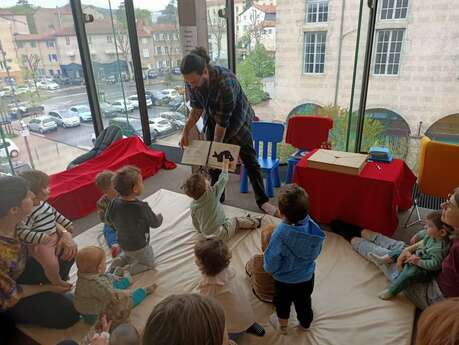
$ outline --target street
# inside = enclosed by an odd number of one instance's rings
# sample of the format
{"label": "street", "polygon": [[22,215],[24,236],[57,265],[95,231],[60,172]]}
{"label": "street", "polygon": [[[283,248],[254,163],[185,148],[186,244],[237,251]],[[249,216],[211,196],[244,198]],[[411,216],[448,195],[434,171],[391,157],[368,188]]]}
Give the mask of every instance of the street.
{"label": "street", "polygon": [[[49,97],[41,103],[44,107],[44,114],[48,114],[49,111],[58,110],[64,111],[73,106],[82,105],[89,105],[85,85],[62,88],[48,93]],[[92,122],[82,122],[80,126],[71,128],[65,128],[59,127],[57,131],[50,132],[43,135],[45,137],[58,142],[80,148],[89,149],[92,147],[92,140],[94,133]],[[100,102],[106,101],[111,102],[116,100],[123,99],[123,90],[124,88],[124,97],[128,97],[136,94],[136,89],[134,81],[123,83],[123,88],[118,84],[99,85],[99,94],[103,94],[103,99],[99,99]],[[153,106],[148,108],[148,113],[149,117],[157,117],[161,112],[170,111],[168,107]],[[144,88],[147,90],[159,90],[167,88],[163,83],[157,83]],[[127,115],[131,118],[140,118],[139,109],[135,109]],[[103,117],[104,127],[108,127],[110,119]],[[23,120],[28,124],[30,117]],[[103,86],[103,92],[100,91]],[[125,116],[124,114],[119,116]]]}

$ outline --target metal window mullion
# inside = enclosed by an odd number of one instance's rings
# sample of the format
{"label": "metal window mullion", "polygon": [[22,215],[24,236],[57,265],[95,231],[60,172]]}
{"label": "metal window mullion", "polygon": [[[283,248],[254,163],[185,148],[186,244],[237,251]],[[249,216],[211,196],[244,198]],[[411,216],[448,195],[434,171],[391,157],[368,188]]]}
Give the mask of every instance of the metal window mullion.
{"label": "metal window mullion", "polygon": [[392,41],[393,43],[393,38],[394,30],[389,30],[389,38],[387,50],[386,55],[386,62],[385,71],[385,75],[389,75],[389,57],[391,49]]}

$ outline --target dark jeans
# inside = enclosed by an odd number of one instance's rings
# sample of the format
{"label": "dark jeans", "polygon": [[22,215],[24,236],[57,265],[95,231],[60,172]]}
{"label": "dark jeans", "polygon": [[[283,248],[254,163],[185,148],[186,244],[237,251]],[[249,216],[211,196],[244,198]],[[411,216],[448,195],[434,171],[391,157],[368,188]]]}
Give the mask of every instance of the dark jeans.
{"label": "dark jeans", "polygon": [[[5,312],[1,317],[6,317],[15,323],[30,324],[49,328],[64,329],[69,327],[76,323],[79,319],[79,315],[73,304],[73,296],[69,294],[65,295],[49,292],[42,293],[23,298],[12,308]],[[21,276],[17,279],[17,283],[27,285],[45,284],[49,283],[40,264],[31,257],[28,257],[25,269]],[[71,266],[73,265],[73,261],[64,261],[60,260],[60,275],[63,280],[67,280]]]}
{"label": "dark jeans", "polygon": [[311,296],[314,286],[314,275],[309,281],[293,284],[283,283],[275,280],[273,303],[275,306],[278,318],[283,319],[289,319],[291,304],[293,303],[296,311],[298,320],[303,328],[309,328],[310,325],[313,319],[313,313],[311,305]]}
{"label": "dark jeans", "polygon": [[[241,146],[240,147],[239,158],[241,159],[247,171],[247,175],[254,191],[256,202],[260,208],[263,203],[270,201],[266,194],[264,186],[263,176],[258,162],[256,153],[253,147],[253,141],[251,137],[245,142],[238,142],[230,140],[224,142]],[[218,180],[221,170],[217,169],[210,169],[209,173],[211,178],[211,185],[214,185]],[[206,132],[206,139],[212,142],[214,134],[213,130],[208,129]],[[223,202],[225,198],[225,194],[223,192],[221,200]]]}

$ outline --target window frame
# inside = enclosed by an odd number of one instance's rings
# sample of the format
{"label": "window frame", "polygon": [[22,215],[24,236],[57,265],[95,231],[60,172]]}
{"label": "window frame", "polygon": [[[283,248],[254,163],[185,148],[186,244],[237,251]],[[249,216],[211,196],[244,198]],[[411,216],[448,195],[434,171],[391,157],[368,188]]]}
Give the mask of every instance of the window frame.
{"label": "window frame", "polygon": [[[326,56],[327,32],[325,29],[320,31],[304,31],[303,36],[303,52],[302,67],[303,75],[324,75],[325,73]],[[314,35],[315,38],[313,43],[314,47],[314,50],[312,54],[313,57],[312,66],[313,71],[311,72],[307,70],[306,65],[307,50],[306,43],[306,39],[307,35]],[[317,61],[317,56],[322,54],[322,52],[317,53],[317,48],[318,44],[323,44],[324,45],[323,50],[323,62]],[[319,34],[323,35],[324,41],[319,43],[317,39]],[[322,70],[317,71],[317,66],[321,66],[319,65],[323,65]],[[308,65],[312,64],[308,61]]]}
{"label": "window frame", "polygon": [[[328,23],[329,13],[329,0],[307,0],[306,2],[305,15],[305,23],[308,24],[317,24]],[[327,11],[320,12],[320,8],[322,4],[326,10]],[[310,12],[310,8],[314,5],[314,13]],[[314,16],[314,20],[309,21],[310,17],[310,13],[312,17],[313,16]],[[319,20],[320,15],[322,15],[322,20]]]}
{"label": "window frame", "polygon": [[[378,16],[379,20],[383,21],[387,21],[394,20],[394,21],[405,20],[408,18],[408,14],[410,5],[410,0],[382,0]],[[399,10],[400,15],[397,19],[396,14]],[[405,16],[403,17],[401,16],[403,13],[403,9]],[[387,4],[387,8],[383,6]],[[390,6],[391,2],[394,5]],[[390,18],[388,15],[390,12]],[[383,17],[384,14],[386,14],[384,18]],[[403,4],[406,3],[406,6]]]}
{"label": "window frame", "polygon": [[[379,77],[395,77],[400,75],[402,55],[404,45],[406,29],[404,28],[386,28],[382,29],[375,29],[375,39],[374,54],[372,59],[373,61],[372,75]],[[380,42],[380,33],[384,32],[389,32],[389,36],[387,42],[384,41]],[[380,52],[377,50],[381,43],[383,46],[385,42],[387,45],[387,47],[384,51]],[[400,51],[392,51],[392,45],[399,43],[400,45]],[[402,34],[401,41],[396,40],[394,41],[394,37],[395,32]],[[389,69],[392,68],[392,72],[397,65],[397,69],[396,73],[392,73],[388,73]],[[391,53],[394,57],[393,62],[390,62]],[[381,55],[381,59],[378,63],[378,56]],[[381,73],[381,70],[382,66],[385,72]],[[398,53],[398,61],[394,62],[396,59]],[[381,60],[385,59],[384,62]],[[377,72],[377,67],[379,69]]]}

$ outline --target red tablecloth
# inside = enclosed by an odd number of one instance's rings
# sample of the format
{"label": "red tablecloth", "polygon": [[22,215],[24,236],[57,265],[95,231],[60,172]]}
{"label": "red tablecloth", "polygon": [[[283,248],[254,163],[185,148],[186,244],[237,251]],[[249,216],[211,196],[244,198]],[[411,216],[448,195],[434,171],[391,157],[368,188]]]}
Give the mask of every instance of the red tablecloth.
{"label": "red tablecloth", "polygon": [[174,163],[167,160],[164,152],[149,149],[139,137],[131,137],[120,140],[114,143],[98,156],[72,169],[59,173],[50,176],[51,195],[48,201],[52,205],[64,215],[70,219],[75,219],[83,217],[92,212],[96,209],[96,203],[101,194],[94,184],[95,176],[100,172],[104,170],[115,170],[126,165],[134,165],[141,169],[142,175],[144,178],[152,176],[161,168],[172,169],[176,167]]}
{"label": "red tablecloth", "polygon": [[[368,162],[359,175],[357,176],[326,171],[307,167],[307,158],[317,150],[313,150],[301,160],[295,168],[294,181],[305,189],[310,197],[310,214],[319,223],[328,224],[334,219],[338,219],[391,236],[398,226],[398,210],[406,210],[412,206],[412,192],[416,177],[403,160],[394,159],[391,163],[380,163]],[[381,170],[377,169],[377,165],[381,166]]]}

